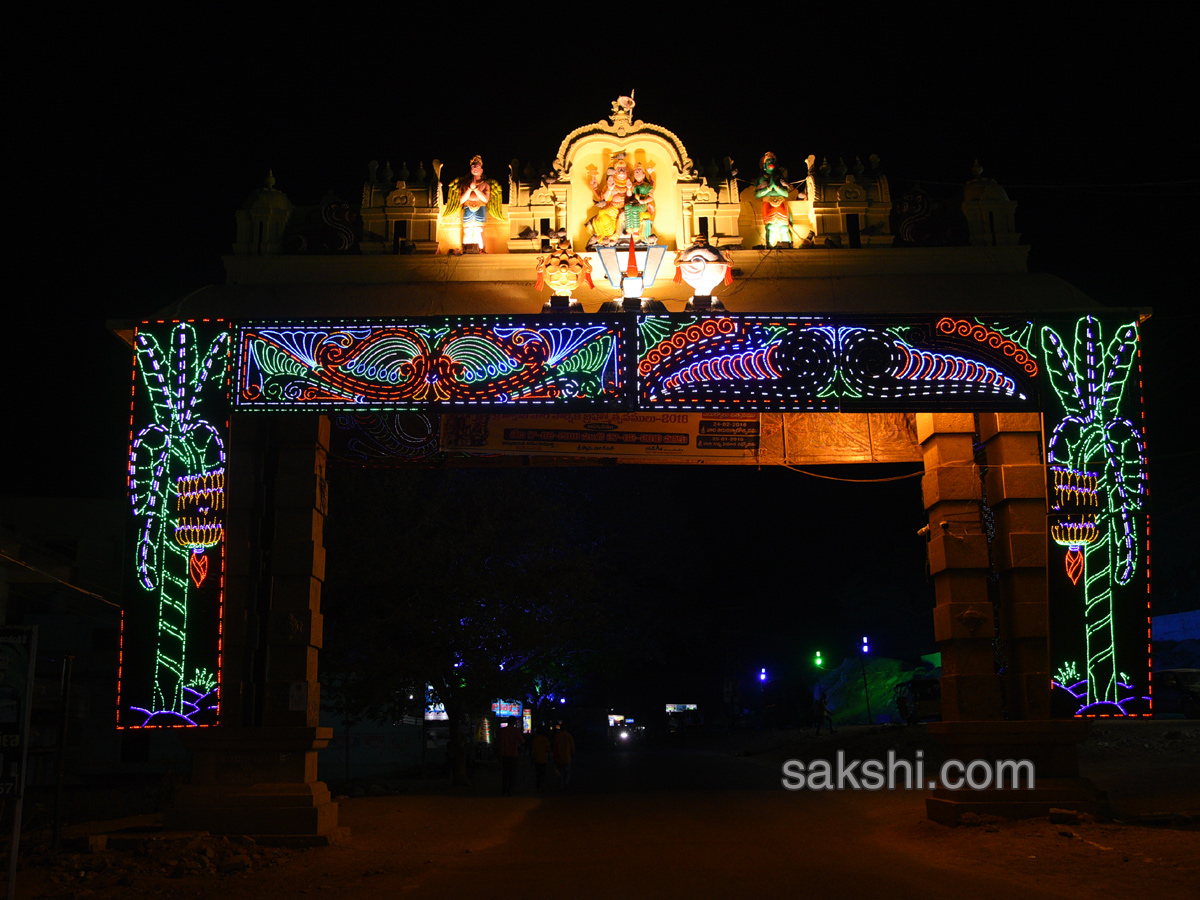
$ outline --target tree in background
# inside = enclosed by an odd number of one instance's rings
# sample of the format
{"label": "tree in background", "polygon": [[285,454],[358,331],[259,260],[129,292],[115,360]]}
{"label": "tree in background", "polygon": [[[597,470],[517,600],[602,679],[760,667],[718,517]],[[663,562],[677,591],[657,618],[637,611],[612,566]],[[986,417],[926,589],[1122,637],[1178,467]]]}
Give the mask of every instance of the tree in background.
{"label": "tree in background", "polygon": [[612,631],[602,600],[603,542],[587,533],[583,511],[572,521],[567,510],[581,505],[565,502],[553,471],[473,470],[372,471],[357,469],[334,473],[327,533],[329,567],[324,600],[327,622],[322,680],[334,710],[354,720],[401,716],[412,685],[429,684],[448,713],[456,783],[465,780],[467,738],[461,726],[470,713],[486,710],[494,699],[528,698],[550,679],[568,683],[575,663],[599,646]]}

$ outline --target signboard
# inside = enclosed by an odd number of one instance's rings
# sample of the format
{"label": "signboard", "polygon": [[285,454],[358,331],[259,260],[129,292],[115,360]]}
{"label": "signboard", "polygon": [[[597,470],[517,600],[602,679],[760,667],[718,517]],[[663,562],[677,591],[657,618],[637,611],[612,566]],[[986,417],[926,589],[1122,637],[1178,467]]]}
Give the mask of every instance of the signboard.
{"label": "signboard", "polygon": [[523,718],[523,705],[521,701],[494,700],[491,706],[492,711],[498,718]]}
{"label": "signboard", "polygon": [[8,626],[0,628],[0,797],[19,797],[23,795],[25,766],[32,701],[36,652],[36,626]]}
{"label": "signboard", "polygon": [[436,700],[433,691],[432,685],[427,685],[426,692],[426,705],[424,715],[425,721],[448,721],[448,715],[442,702]]}
{"label": "signboard", "polygon": [[759,450],[760,418],[758,413],[648,413],[621,414],[504,414],[450,415],[442,417],[442,450],[484,453],[512,453],[525,455],[631,457],[640,462],[753,462]]}

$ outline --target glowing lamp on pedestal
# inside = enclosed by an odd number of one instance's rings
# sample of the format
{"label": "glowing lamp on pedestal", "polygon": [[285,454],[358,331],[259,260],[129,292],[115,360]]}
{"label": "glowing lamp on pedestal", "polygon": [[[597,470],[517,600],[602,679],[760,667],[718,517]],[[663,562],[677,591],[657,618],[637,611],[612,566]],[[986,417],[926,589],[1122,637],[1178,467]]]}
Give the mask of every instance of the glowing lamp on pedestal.
{"label": "glowing lamp on pedestal", "polygon": [[722,303],[711,295],[719,285],[732,284],[732,264],[727,255],[718,248],[709,246],[706,236],[700,234],[692,245],[678,252],[675,259],[675,283],[686,283],[695,292],[686,305],[686,311],[724,310]]}
{"label": "glowing lamp on pedestal", "polygon": [[573,291],[581,280],[590,287],[595,288],[591,275],[592,267],[588,258],[575,252],[566,238],[561,238],[558,247],[545,256],[538,257],[536,289],[540,291],[548,285],[553,295],[543,307],[543,312],[583,312],[582,304],[571,295]]}
{"label": "glowing lamp on pedestal", "polygon": [[658,276],[666,251],[665,246],[651,245],[638,250],[632,242],[627,248],[609,247],[599,247],[597,252],[606,276],[612,285],[621,289],[624,299],[608,301],[602,305],[600,312],[628,311],[639,312],[667,312],[662,302],[641,296],[644,290],[652,285]]}

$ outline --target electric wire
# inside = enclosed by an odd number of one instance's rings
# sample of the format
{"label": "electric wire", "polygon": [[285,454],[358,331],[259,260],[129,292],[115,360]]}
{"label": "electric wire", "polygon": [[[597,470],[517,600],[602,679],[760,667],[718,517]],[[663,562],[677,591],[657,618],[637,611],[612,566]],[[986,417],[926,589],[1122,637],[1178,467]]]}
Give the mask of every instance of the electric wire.
{"label": "electric wire", "polygon": [[42,570],[6,553],[0,550],[0,558],[8,560],[29,570],[74,590],[96,599],[108,605],[122,609],[121,605],[93,592],[80,587]]}
{"label": "electric wire", "polygon": [[921,476],[925,474],[924,470],[902,475],[882,478],[866,479],[845,478],[818,474],[813,472],[790,465],[784,464],[783,467],[796,472],[816,478],[835,481],[857,483],[876,483],[897,481]]}

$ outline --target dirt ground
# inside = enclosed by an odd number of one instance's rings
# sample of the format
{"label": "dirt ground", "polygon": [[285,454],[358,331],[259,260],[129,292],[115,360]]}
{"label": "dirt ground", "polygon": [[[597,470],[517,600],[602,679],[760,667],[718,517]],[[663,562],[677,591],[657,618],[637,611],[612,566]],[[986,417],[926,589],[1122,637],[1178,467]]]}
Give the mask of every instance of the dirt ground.
{"label": "dirt ground", "polygon": [[[951,830],[925,820],[920,793],[862,794],[830,801],[783,792],[731,792],[679,797],[673,794],[497,798],[491,768],[480,770],[471,789],[398,781],[339,787],[363,796],[341,796],[340,820],[351,832],[345,841],[322,847],[271,846],[246,838],[164,834],[145,829],[153,820],[117,823],[137,830],[123,834],[97,823],[68,830],[69,851],[52,860],[42,836],[32,836],[22,844],[17,896],[24,898],[206,897],[241,900],[310,896],[467,896],[496,889],[497,867],[510,865],[517,876],[529,858],[571,872],[568,889],[533,887],[516,878],[510,897],[611,896],[611,886],[587,881],[584,874],[603,857],[636,872],[643,863],[618,827],[602,829],[607,837],[584,845],[595,850],[595,861],[573,855],[564,863],[548,860],[544,838],[528,838],[532,822],[543,835],[581,816],[602,824],[609,817],[654,815],[667,806],[680,809],[680,823],[658,824],[658,839],[697,878],[682,876],[644,895],[634,886],[626,896],[721,896],[705,867],[711,848],[669,833],[702,832],[698,808],[717,818],[795,816],[798,802],[812,804],[803,821],[823,816],[832,835],[849,820],[863,854],[886,860],[899,883],[935,880],[982,898],[1018,889],[1023,897],[1054,896],[1193,898],[1200,896],[1200,723],[1168,722],[1099,722],[1081,753],[1082,771],[1113,797],[1112,821],[983,818]],[[841,747],[864,759],[895,748],[901,756],[926,743],[922,729],[859,729],[840,729],[833,740],[792,732],[745,734],[708,740],[703,750],[777,770],[781,759],[831,754]],[[757,865],[752,854],[764,838],[750,835],[745,848],[726,848],[749,866],[765,869],[780,851],[760,847]],[[758,896],[791,895],[796,880],[773,882],[765,875],[753,892]],[[87,835],[107,832],[106,849],[87,853]],[[795,820],[780,819],[780,829],[795,828]],[[645,872],[654,872],[655,859],[647,859]]]}

